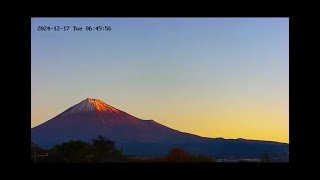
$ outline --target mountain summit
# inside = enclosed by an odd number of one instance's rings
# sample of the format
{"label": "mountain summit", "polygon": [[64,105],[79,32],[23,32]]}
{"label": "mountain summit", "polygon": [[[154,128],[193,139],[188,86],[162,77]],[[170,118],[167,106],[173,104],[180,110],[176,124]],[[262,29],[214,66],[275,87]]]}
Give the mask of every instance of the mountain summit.
{"label": "mountain summit", "polygon": [[72,139],[76,139],[89,141],[98,135],[103,135],[118,143],[127,142],[170,142],[173,138],[177,138],[181,141],[197,140],[199,136],[181,132],[162,125],[152,120],[142,120],[116,108],[111,106],[100,100],[96,99],[87,98],[48,121],[36,127],[32,128],[32,140],[40,145],[47,147]]}
{"label": "mountain summit", "polygon": [[71,114],[87,112],[93,111],[103,113],[112,113],[116,114],[123,113],[123,112],[113,107],[98,99],[95,99],[87,98],[74,106],[65,111],[64,114]]}
{"label": "mountain summit", "polygon": [[256,141],[240,139],[207,138],[169,128],[152,120],[142,120],[116,108],[111,106],[100,100],[88,98],[73,106],[50,120],[31,129],[31,138],[32,142],[46,148],[72,140],[78,140],[90,142],[94,138],[100,135],[104,136],[111,140],[115,141],[117,145],[122,147],[125,154],[154,156],[163,155],[170,149],[176,147],[180,147],[190,152],[209,154],[218,157],[257,157],[263,153],[267,153],[276,157],[288,157],[288,144],[265,141]]}

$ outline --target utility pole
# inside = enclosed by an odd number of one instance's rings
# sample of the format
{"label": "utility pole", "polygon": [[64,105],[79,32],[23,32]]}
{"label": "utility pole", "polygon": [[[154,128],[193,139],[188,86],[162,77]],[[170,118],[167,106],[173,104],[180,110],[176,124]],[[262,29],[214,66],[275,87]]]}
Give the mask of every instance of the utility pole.
{"label": "utility pole", "polygon": [[87,155],[89,163],[91,162],[91,157],[95,157],[92,155]]}

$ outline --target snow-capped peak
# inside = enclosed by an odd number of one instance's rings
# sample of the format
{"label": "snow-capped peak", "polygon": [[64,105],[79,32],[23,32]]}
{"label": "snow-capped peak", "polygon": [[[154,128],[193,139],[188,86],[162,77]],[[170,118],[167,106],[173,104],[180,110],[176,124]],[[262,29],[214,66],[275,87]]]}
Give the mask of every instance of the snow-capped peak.
{"label": "snow-capped peak", "polygon": [[74,106],[65,111],[63,114],[72,114],[77,113],[94,111],[101,112],[118,113],[122,112],[121,111],[109,105],[102,101],[97,99],[87,98]]}
{"label": "snow-capped peak", "polygon": [[96,99],[87,98],[86,100],[98,111],[101,112],[101,111],[104,112],[108,112],[119,113],[119,110],[111,106],[100,100]]}

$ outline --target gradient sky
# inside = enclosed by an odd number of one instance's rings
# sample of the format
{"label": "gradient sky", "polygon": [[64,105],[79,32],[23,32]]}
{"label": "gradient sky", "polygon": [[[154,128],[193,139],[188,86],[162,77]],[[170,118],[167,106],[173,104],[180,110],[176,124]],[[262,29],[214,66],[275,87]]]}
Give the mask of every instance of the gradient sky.
{"label": "gradient sky", "polygon": [[[36,126],[52,118],[72,106],[89,97],[99,99],[110,105],[142,119],[153,119],[162,124],[178,130],[208,137],[241,138],[289,142],[289,18],[284,18],[32,18],[32,24],[31,99],[31,127]],[[70,30],[66,32],[45,32],[37,31],[37,26],[92,26],[111,26],[112,31],[102,32],[75,32]]]}

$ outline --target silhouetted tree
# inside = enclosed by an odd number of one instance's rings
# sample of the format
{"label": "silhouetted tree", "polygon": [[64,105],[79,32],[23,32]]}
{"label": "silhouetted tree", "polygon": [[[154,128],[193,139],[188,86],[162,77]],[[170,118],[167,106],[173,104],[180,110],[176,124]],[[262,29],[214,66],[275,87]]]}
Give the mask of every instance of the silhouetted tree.
{"label": "silhouetted tree", "polygon": [[121,153],[115,146],[115,142],[107,139],[107,138],[104,137],[99,135],[98,138],[99,139],[93,139],[93,153],[98,161],[104,161],[111,160],[116,158],[121,157]]}
{"label": "silhouetted tree", "polygon": [[191,157],[191,154],[187,152],[180,148],[174,148],[170,150],[166,157],[165,156],[166,161],[173,162],[182,162],[189,161]]}
{"label": "silhouetted tree", "polygon": [[[31,143],[31,161],[34,162],[34,158],[36,154],[39,155],[45,155],[48,151],[42,148],[38,145],[32,142]],[[47,161],[47,158],[44,159],[42,158],[39,159],[38,157],[37,162],[42,162]]]}
{"label": "silhouetted tree", "polygon": [[57,145],[52,148],[50,152],[50,158],[48,159],[55,161],[74,162],[88,162],[88,158],[86,157],[88,154],[92,154],[92,149],[91,144],[80,141],[74,141],[72,140],[70,141],[61,145]]}
{"label": "silhouetted tree", "polygon": [[36,152],[37,153],[41,153],[45,151],[44,149],[43,149],[38,145],[32,142],[31,143],[31,155],[32,155]]}

